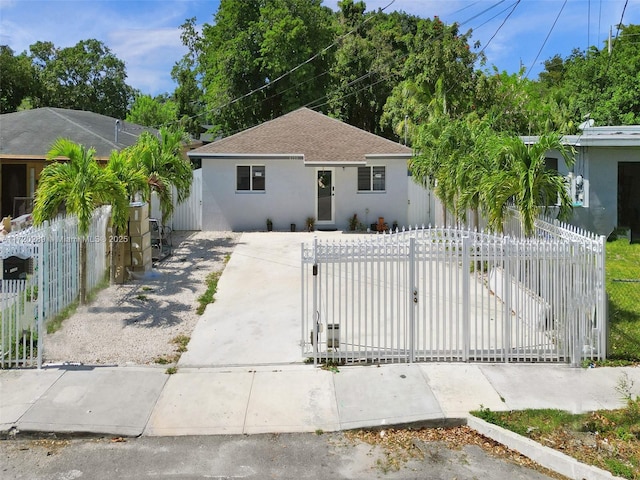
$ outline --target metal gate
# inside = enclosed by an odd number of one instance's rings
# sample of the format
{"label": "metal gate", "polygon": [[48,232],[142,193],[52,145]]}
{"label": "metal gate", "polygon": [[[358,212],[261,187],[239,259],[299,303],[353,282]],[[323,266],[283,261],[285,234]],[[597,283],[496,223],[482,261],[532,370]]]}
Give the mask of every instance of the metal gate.
{"label": "metal gate", "polygon": [[560,237],[519,239],[450,228],[434,228],[409,231],[393,234],[362,236],[357,239],[339,242],[315,241],[302,249],[302,353],[315,361],[351,362],[478,361],[503,362],[526,361],[580,362],[584,359],[604,358],[606,352],[604,302],[604,241],[598,238],[569,239]]}

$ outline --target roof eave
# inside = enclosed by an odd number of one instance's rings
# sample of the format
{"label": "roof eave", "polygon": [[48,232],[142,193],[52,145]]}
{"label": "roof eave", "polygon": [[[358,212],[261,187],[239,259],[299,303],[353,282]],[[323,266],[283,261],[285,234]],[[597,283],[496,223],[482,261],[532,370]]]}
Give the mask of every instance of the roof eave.
{"label": "roof eave", "polygon": [[226,159],[271,159],[304,160],[304,154],[296,153],[262,154],[264,153],[229,153],[207,152],[198,152],[194,150],[187,152],[188,157],[193,158],[199,158],[203,159],[207,158]]}

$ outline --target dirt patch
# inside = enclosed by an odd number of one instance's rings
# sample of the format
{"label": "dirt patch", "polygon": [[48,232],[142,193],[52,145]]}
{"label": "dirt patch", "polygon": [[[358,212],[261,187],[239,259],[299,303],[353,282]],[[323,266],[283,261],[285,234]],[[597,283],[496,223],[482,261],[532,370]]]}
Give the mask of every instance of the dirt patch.
{"label": "dirt patch", "polygon": [[158,358],[169,358],[175,354],[176,346],[172,340],[179,336],[190,336],[200,316],[196,312],[198,298],[206,289],[205,279],[210,272],[223,270],[226,256],[231,254],[239,238],[240,233],[224,232],[173,232],[173,254],[157,264],[150,279],[132,280],[125,284],[111,286],[99,292],[91,304],[78,308],[72,316],[65,320],[61,329],[53,334],[46,335],[44,342],[44,359],[46,363],[73,363],[111,365],[143,365],[154,364]]}

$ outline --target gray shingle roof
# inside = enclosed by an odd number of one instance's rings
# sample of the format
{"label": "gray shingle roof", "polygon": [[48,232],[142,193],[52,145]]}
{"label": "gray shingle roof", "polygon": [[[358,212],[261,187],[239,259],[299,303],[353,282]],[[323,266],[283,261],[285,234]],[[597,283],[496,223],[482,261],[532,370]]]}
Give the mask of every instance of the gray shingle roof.
{"label": "gray shingle roof", "polygon": [[189,152],[189,157],[203,157],[230,154],[303,154],[306,162],[365,162],[365,155],[412,155],[411,148],[383,138],[306,108],[301,108],[283,116],[193,150]]}
{"label": "gray shingle roof", "polygon": [[122,121],[119,122],[118,138],[116,143],[116,119],[91,112],[48,107],[22,111],[0,115],[0,155],[45,157],[54,142],[60,137],[69,139],[86,147],[95,147],[97,158],[108,158],[112,150],[120,150],[135,143],[138,137],[143,131],[148,130],[155,133],[153,129]]}

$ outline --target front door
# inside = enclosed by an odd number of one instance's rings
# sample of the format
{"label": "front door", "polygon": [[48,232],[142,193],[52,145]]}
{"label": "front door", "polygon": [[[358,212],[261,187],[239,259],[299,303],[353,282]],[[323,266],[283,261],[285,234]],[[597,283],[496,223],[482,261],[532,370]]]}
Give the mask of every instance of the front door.
{"label": "front door", "polygon": [[1,190],[2,194],[1,199],[1,204],[2,208],[0,214],[0,218],[7,216],[15,216],[18,212],[14,212],[14,197],[26,197],[27,193],[27,169],[26,165],[15,164],[6,164],[1,166]]}
{"label": "front door", "polygon": [[334,194],[334,181],[333,177],[334,173],[334,169],[318,169],[316,177],[317,207],[317,223],[321,225],[324,224],[334,224],[334,210],[335,210],[333,198]]}

